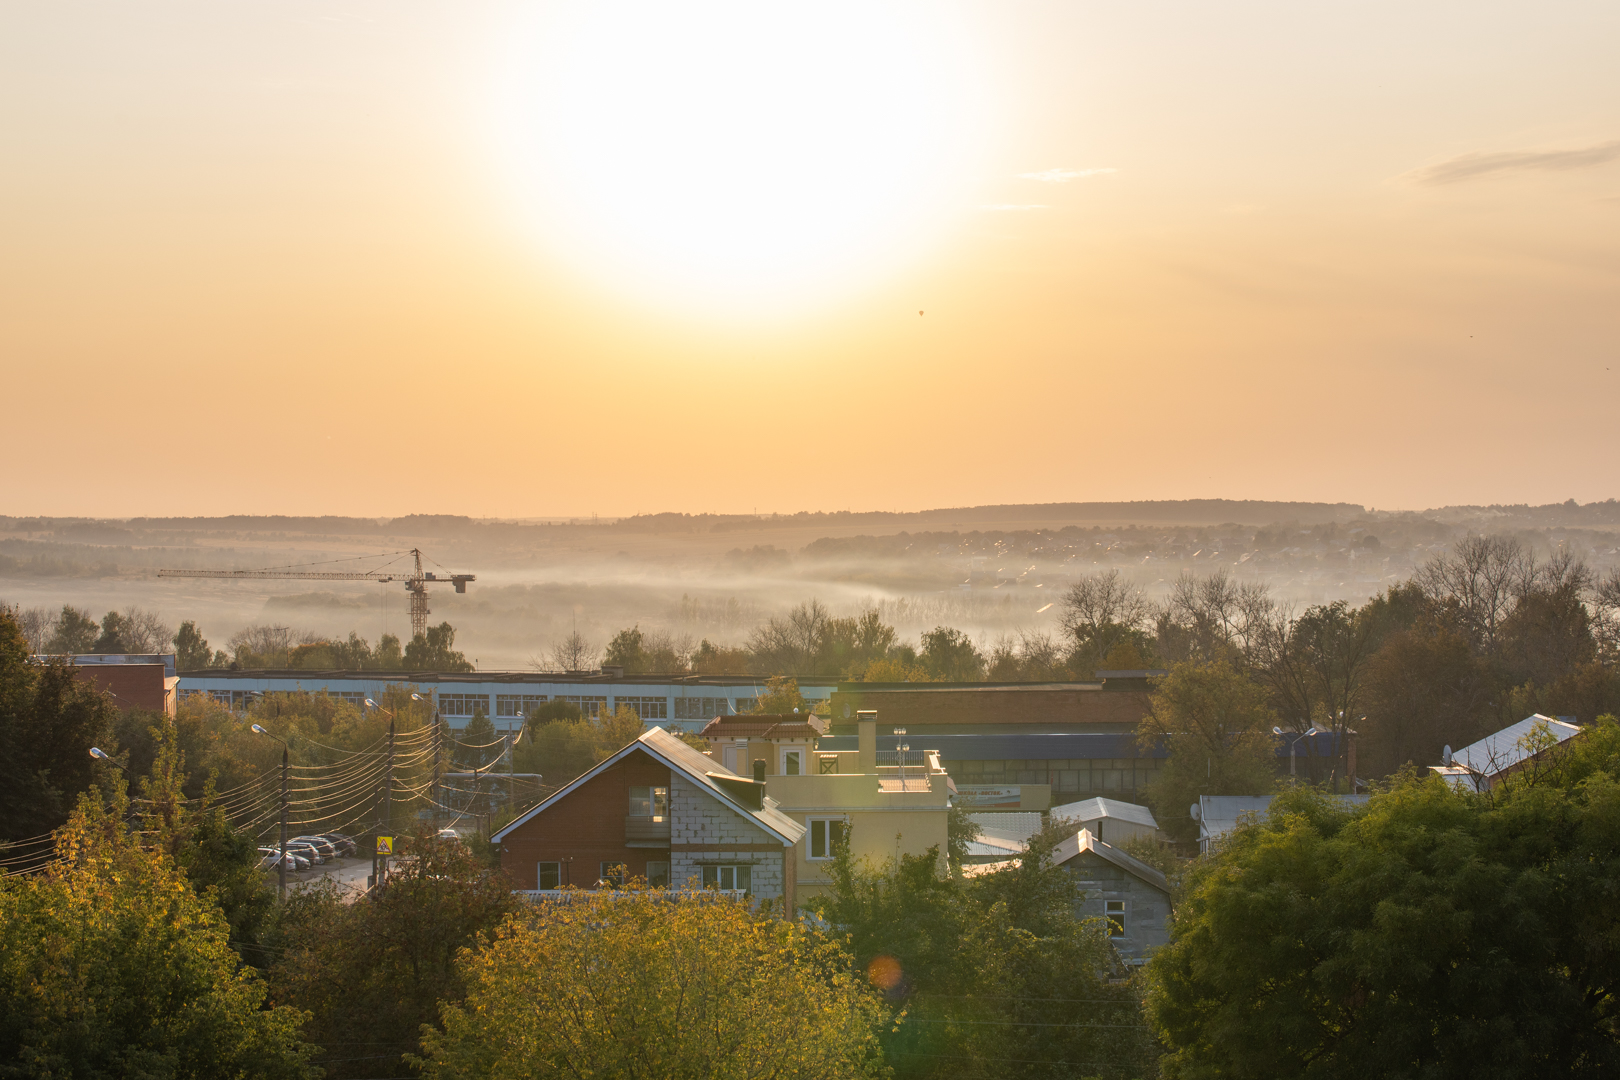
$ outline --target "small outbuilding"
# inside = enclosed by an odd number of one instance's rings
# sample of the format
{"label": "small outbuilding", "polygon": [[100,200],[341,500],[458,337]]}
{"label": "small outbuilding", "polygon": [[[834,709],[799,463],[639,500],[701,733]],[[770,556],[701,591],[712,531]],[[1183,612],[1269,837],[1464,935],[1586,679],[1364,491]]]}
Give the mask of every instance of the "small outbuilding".
{"label": "small outbuilding", "polygon": [[1064,819],[1089,832],[1097,839],[1118,846],[1133,838],[1156,840],[1160,834],[1156,820],[1149,808],[1138,804],[1101,797],[1097,797],[1055,807],[1050,813],[1053,820]]}
{"label": "small outbuilding", "polygon": [[1142,965],[1154,950],[1168,941],[1172,899],[1168,881],[1164,873],[1096,838],[1089,830],[1083,829],[1065,839],[1052,851],[1052,863],[1068,869],[1083,897],[1076,904],[1078,915],[1106,919],[1110,941],[1127,964]]}

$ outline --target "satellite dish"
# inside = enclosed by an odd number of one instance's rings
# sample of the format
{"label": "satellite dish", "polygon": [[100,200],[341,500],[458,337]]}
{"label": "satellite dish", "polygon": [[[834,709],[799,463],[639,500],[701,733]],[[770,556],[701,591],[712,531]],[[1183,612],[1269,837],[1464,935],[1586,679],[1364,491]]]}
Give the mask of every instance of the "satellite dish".
{"label": "satellite dish", "polygon": [[1200,804],[1195,803],[1190,805],[1190,815],[1192,819],[1197,820],[1201,819],[1201,809]]}
{"label": "satellite dish", "polygon": [[1449,766],[1452,764],[1452,752],[1451,748],[1448,744],[1443,747],[1442,754],[1442,765]]}

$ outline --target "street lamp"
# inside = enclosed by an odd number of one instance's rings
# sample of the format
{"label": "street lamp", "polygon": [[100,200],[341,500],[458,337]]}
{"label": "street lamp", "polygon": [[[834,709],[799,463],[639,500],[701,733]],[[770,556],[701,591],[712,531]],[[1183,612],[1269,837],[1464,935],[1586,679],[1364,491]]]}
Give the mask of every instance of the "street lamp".
{"label": "street lamp", "polygon": [[1317,729],[1313,726],[1303,733],[1298,734],[1286,732],[1280,727],[1274,725],[1273,732],[1275,736],[1289,738],[1290,760],[1290,773],[1291,783],[1297,783],[1296,774],[1296,750],[1298,741],[1303,738],[1312,737],[1319,733]]}
{"label": "street lamp", "polygon": [[93,746],[89,748],[89,754],[92,758],[114,766],[128,774],[128,769],[114,758],[98,747]]}
{"label": "street lamp", "polygon": [[442,800],[441,781],[443,736],[442,721],[437,704],[436,698],[426,698],[413,691],[410,696],[413,701],[429,704],[433,708],[434,726],[434,770],[431,790],[433,821],[436,833],[440,825]]}
{"label": "street lamp", "polygon": [[901,790],[905,790],[905,755],[908,747],[902,742],[907,733],[907,729],[903,727],[892,728],[892,733],[897,739],[897,774],[901,782]]}
{"label": "street lamp", "polygon": [[255,722],[251,727],[251,731],[279,742],[283,747],[281,775],[280,828],[280,855],[278,861],[279,900],[285,902],[288,845],[289,771],[289,747],[285,741],[275,736]]}

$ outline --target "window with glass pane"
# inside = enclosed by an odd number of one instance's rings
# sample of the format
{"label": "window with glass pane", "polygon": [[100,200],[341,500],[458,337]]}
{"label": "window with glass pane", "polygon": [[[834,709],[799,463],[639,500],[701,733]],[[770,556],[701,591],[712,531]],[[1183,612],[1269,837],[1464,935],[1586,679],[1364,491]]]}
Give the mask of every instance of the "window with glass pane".
{"label": "window with glass pane", "polygon": [[783,754],[783,767],[782,771],[784,775],[794,776],[801,775],[802,750],[785,750]]}
{"label": "window with glass pane", "polygon": [[646,866],[646,874],[648,885],[652,887],[667,887],[670,882],[670,863],[666,861],[647,861]]}
{"label": "window with glass pane", "polygon": [[1125,933],[1126,905],[1125,901],[1106,901],[1106,916],[1108,924],[1108,933],[1111,938],[1123,938]]}
{"label": "window with glass pane", "polygon": [[553,890],[561,887],[560,862],[539,862],[538,867],[538,890]]}
{"label": "window with glass pane", "polygon": [[809,858],[813,860],[822,860],[834,858],[839,847],[847,842],[848,823],[841,818],[812,818],[808,820],[809,832]]}
{"label": "window with glass pane", "polygon": [[616,887],[622,886],[626,879],[626,868],[623,863],[613,862],[600,862],[600,881],[608,885]]}
{"label": "window with glass pane", "polygon": [[631,785],[629,789],[628,815],[633,817],[648,818],[655,821],[666,820],[668,813],[668,788],[663,786],[641,786]]}
{"label": "window with glass pane", "polygon": [[723,890],[749,891],[751,887],[751,866],[747,865],[721,865],[702,867],[702,883],[707,888],[716,888]]}

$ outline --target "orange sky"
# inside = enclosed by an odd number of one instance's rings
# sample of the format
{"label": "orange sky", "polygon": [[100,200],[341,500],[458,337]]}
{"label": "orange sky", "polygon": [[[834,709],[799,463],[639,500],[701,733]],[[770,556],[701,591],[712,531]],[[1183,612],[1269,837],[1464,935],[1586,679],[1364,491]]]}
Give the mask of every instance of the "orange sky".
{"label": "orange sky", "polygon": [[[637,18],[636,5],[40,2],[0,7],[0,360],[13,465],[0,480],[0,514],[457,513],[488,515],[897,508],[1035,501],[1209,497],[1348,500],[1380,508],[1616,497],[1620,308],[1620,7],[1611,3],[1043,3],[870,5],[889,22],[866,25],[852,5],[775,9],[819,24],[774,36],[715,5],[689,9],[736,36],[688,59],[689,39],[654,26],[635,47],[671,40],[647,86],[614,74],[615,114],[580,86],[547,83],[563,54],[612,75],[621,54],[611,20],[579,38],[570,17]],[[604,139],[591,147],[525,129],[544,110]],[[810,275],[792,253],[826,236],[830,252]],[[737,95],[688,99],[683,70]],[[544,145],[551,159],[514,167],[513,146]],[[871,60],[879,46],[906,52],[891,68]]]}

